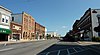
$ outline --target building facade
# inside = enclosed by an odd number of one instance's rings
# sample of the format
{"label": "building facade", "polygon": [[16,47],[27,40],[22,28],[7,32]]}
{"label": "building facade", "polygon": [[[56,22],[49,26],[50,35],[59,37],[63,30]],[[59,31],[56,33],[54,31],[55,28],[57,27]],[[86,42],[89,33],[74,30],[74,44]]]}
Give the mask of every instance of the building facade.
{"label": "building facade", "polygon": [[10,27],[12,31],[12,33],[10,39],[11,41],[15,40],[16,41],[21,39],[22,33],[22,25],[14,22],[12,21],[10,25]]}
{"label": "building facade", "polygon": [[22,25],[22,34],[21,39],[24,40],[34,40],[35,38],[35,22],[34,18],[30,15],[24,12],[16,14],[12,14],[12,21],[13,21]]}
{"label": "building facade", "polygon": [[[87,40],[91,40],[93,36],[94,37],[99,37],[100,35],[100,33],[95,31],[94,32],[94,28],[98,26],[99,24],[99,22],[100,18],[99,20],[100,14],[100,9],[91,9],[90,7],[80,19],[76,25],[77,31],[79,31],[75,33],[80,37],[82,38],[80,39]],[[74,27],[75,29],[75,26]]]}
{"label": "building facade", "polygon": [[38,40],[41,39],[46,39],[45,34],[45,27],[36,22],[35,23],[35,32],[36,38],[34,38]]}
{"label": "building facade", "polygon": [[51,38],[60,38],[60,35],[56,32],[52,31],[48,31],[47,34],[51,36]]}
{"label": "building facade", "polygon": [[0,41],[8,41],[9,39],[9,34],[11,34],[10,25],[11,12],[11,11],[6,8],[5,8],[2,6],[0,6]]}

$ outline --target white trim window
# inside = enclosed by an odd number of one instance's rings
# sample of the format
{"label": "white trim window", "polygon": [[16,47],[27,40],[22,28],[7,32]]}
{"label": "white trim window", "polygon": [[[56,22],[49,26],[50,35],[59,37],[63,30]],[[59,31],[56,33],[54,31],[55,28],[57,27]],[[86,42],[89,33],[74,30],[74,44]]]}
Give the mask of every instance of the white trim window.
{"label": "white trim window", "polygon": [[8,23],[8,19],[6,19],[6,23]]}
{"label": "white trim window", "polygon": [[1,23],[8,24],[9,24],[9,18],[11,17],[4,15],[2,15]]}
{"label": "white trim window", "polygon": [[2,18],[2,22],[4,22],[4,18]]}

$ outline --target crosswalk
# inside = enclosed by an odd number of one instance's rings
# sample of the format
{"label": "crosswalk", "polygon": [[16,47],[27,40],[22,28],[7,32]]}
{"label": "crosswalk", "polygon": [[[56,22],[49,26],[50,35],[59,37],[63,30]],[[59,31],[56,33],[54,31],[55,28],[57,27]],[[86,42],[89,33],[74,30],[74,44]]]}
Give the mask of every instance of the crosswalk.
{"label": "crosswalk", "polygon": [[70,55],[84,51],[89,50],[87,48],[83,47],[72,47],[74,48],[70,48],[64,49],[56,50],[48,52],[46,52],[38,54],[39,55]]}

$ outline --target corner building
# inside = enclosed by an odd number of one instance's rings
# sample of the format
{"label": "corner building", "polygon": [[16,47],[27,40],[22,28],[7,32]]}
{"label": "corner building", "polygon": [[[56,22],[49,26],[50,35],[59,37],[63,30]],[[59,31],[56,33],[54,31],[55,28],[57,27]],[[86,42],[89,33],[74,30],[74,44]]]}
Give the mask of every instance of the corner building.
{"label": "corner building", "polygon": [[100,22],[100,9],[93,9],[89,8],[80,19],[76,25],[78,30],[77,31],[75,34],[76,34],[80,37],[85,40],[92,40],[92,37],[100,37],[100,32],[98,32],[94,31],[94,28],[99,26]]}
{"label": "corner building", "polygon": [[11,12],[11,11],[6,8],[5,8],[2,6],[0,6],[0,41],[8,41],[10,36],[9,35],[11,34],[10,25]]}

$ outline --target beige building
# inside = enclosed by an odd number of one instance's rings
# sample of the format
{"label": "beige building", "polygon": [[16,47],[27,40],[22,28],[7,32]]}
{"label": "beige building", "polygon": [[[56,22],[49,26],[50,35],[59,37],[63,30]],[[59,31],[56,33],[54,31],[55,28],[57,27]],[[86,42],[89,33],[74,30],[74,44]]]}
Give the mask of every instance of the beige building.
{"label": "beige building", "polygon": [[2,6],[0,6],[0,41],[8,41],[9,39],[9,35],[11,34],[10,25],[11,12],[11,11],[6,8],[5,8]]}

